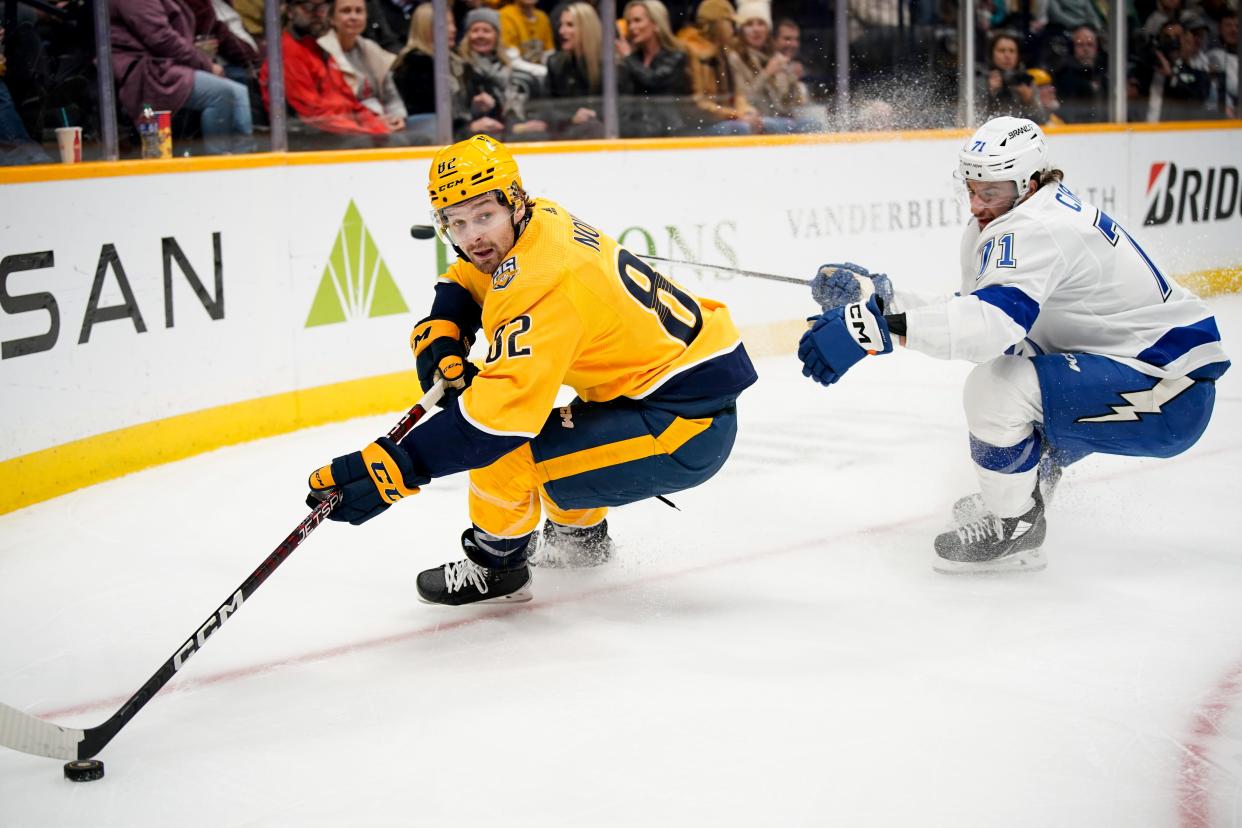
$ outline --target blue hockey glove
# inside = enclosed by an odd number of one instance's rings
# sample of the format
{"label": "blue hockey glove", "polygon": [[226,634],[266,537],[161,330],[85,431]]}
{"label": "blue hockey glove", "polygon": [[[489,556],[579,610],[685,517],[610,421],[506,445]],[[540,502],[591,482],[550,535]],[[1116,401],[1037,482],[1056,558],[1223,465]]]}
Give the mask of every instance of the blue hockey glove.
{"label": "blue hockey glove", "polygon": [[429,482],[430,478],[416,476],[409,455],[389,438],[383,437],[359,451],[334,459],[330,465],[323,466],[311,474],[309,480],[310,492],[305,503],[313,508],[337,491],[344,497],[328,516],[331,520],[348,522],[354,525],[359,525],[378,515],[399,499],[420,492],[418,486]]}
{"label": "blue hockey glove", "polygon": [[875,294],[880,298],[881,307],[891,304],[893,293],[892,282],[886,274],[871,274],[867,269],[849,262],[841,264],[824,264],[810,283],[813,297],[824,312],[850,303],[863,301],[861,279],[871,279]]}
{"label": "blue hockey glove", "polygon": [[799,345],[798,355],[803,364],[803,374],[826,386],[833,384],[851,367],[865,356],[890,353],[893,349],[891,337],[887,324],[879,309],[876,296],[872,296],[866,303],[852,303],[843,307],[830,309],[818,317],[811,317],[812,327],[802,335]]}

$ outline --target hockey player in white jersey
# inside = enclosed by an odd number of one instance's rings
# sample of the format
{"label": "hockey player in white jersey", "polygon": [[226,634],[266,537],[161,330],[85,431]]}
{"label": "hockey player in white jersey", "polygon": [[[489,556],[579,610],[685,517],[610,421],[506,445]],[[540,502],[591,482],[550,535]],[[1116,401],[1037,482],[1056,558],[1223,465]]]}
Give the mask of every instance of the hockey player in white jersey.
{"label": "hockey player in white jersey", "polygon": [[1062,181],[1063,173],[1051,166],[1044,133],[1030,120],[1001,116],[981,126],[959,151],[958,174],[968,191],[971,214],[961,241],[961,291],[951,296],[928,296],[895,289],[888,277],[851,264],[823,266],[811,284],[823,310],[799,342],[804,374],[829,386],[864,356],[891,353],[894,341],[935,357],[976,362],[963,390],[971,452],[981,492],[955,506],[958,527],[935,538],[936,569],[945,573],[1042,569],[1046,562],[1040,551],[1046,532],[1045,500],[1062,467],[1094,452],[1167,458],[1185,451],[1203,434],[1213,410],[1216,380],[1229,367],[1214,317],[1203,302],[1165,275],[1134,237],[1101,210],[1080,200]]}

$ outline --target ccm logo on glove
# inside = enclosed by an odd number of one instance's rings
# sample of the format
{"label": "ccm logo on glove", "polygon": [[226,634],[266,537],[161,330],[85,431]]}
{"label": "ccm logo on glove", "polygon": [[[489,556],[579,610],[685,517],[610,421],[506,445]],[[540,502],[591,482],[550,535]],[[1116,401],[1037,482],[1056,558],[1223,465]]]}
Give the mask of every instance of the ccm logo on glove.
{"label": "ccm logo on glove", "polygon": [[878,326],[875,322],[876,316],[866,311],[862,303],[854,303],[846,306],[849,328],[853,334],[855,341],[870,355],[877,354],[876,343],[883,341]]}

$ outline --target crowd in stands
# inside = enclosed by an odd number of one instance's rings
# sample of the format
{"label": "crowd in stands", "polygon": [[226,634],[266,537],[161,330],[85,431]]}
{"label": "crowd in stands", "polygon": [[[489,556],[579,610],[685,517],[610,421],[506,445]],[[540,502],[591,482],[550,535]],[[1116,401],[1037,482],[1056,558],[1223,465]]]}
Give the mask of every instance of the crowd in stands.
{"label": "crowd in stands", "polygon": [[[1095,0],[1039,0],[1023,4],[1029,11],[1022,14],[1017,5],[978,0],[976,22],[987,43],[979,72],[979,110],[982,118],[1011,113],[1042,123],[1089,122],[1108,120],[1110,72],[1107,50],[1112,28]],[[1128,121],[1149,122],[1237,117],[1237,11],[1223,0],[1140,0],[1122,6],[1129,10],[1125,24],[1128,40],[1125,92]]]}
{"label": "crowd in stands", "polygon": [[[579,139],[603,137],[604,39],[613,40],[621,137],[778,134],[818,131],[844,122],[833,117],[831,9],[803,5],[803,0],[635,0],[618,4],[616,22],[602,22],[592,0],[449,0],[449,92],[454,140],[481,132],[508,140]],[[281,43],[291,148],[348,148],[432,144],[436,135],[432,4],[426,0],[283,0]],[[270,119],[262,0],[110,0],[112,63],[124,151],[135,147],[135,125],[146,107],[173,112],[174,132],[210,153],[240,153],[260,147]],[[977,118],[1016,114],[1044,124],[1093,122],[1109,118],[1109,28],[1104,0],[973,0],[977,27]],[[1237,116],[1237,13],[1228,0],[1134,0],[1128,7],[1128,120],[1147,122]],[[19,1],[20,14],[8,33],[7,66],[0,61],[0,162],[44,162],[48,131],[67,124],[83,125],[87,142],[97,138],[99,118],[89,0]],[[903,55],[878,33],[903,24],[898,0],[849,0],[852,72],[891,64]],[[898,80],[871,87],[853,100],[856,128],[900,126],[909,104]],[[910,35],[954,25],[953,0],[943,0],[938,10],[908,23]],[[812,46],[803,55],[803,30],[812,32]],[[938,94],[950,98],[954,85],[951,77]]]}

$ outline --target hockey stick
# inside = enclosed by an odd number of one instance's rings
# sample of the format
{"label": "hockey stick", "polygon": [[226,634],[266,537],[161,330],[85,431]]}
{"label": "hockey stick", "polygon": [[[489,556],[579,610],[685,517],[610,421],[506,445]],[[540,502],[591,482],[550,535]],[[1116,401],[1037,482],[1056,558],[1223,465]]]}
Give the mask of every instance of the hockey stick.
{"label": "hockey stick", "polygon": [[679,260],[652,255],[640,254],[640,258],[649,261],[705,269],[749,277],[808,286],[809,281],[801,278],[748,270],[734,267]]}
{"label": "hockey stick", "polygon": [[[203,623],[119,710],[99,726],[82,730],[59,726],[0,703],[0,745],[30,754],[65,760],[88,759],[98,754],[120,730],[139,712],[206,642],[301,544],[341,501],[340,492],[334,492],[329,499],[317,505],[298,526]],[[394,443],[403,438],[444,393],[444,382],[439,380],[386,434]]]}
{"label": "hockey stick", "polygon": [[[746,271],[739,267],[730,267],[725,264],[704,264],[700,262],[685,262],[681,259],[641,254],[640,258],[645,258],[649,262],[662,262],[666,264],[682,264],[687,267],[695,267],[705,269],[705,271],[717,271],[721,273],[732,273],[757,279],[767,279],[771,282],[786,282],[792,284],[811,284],[807,279],[801,279],[794,276],[781,276],[775,273],[762,273],[758,271]],[[417,238],[430,238],[436,235],[435,227],[428,225],[415,225],[410,228],[410,236]]]}

